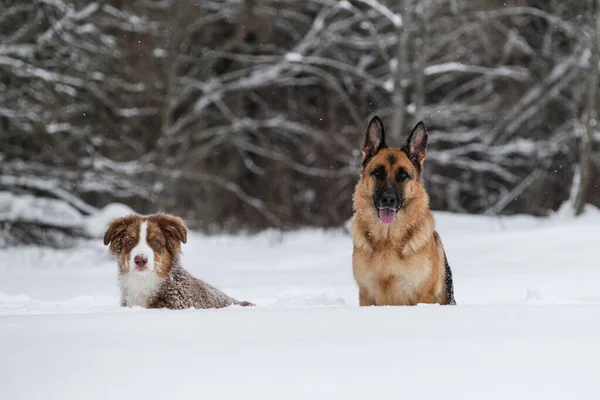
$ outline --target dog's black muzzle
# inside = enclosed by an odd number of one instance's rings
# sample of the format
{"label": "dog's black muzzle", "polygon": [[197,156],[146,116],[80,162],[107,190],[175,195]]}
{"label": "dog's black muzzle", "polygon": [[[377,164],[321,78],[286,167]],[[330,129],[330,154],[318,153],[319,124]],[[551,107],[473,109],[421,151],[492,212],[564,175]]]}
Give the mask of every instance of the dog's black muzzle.
{"label": "dog's black muzzle", "polygon": [[401,208],[403,201],[400,195],[397,190],[391,189],[384,189],[379,191],[375,197],[375,206],[378,210],[387,208],[396,211]]}

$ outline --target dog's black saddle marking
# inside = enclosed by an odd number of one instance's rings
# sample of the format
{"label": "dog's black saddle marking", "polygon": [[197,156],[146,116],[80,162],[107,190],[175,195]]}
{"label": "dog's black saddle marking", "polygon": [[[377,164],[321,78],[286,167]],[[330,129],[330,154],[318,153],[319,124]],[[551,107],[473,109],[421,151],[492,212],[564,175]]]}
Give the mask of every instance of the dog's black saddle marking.
{"label": "dog's black saddle marking", "polygon": [[444,253],[445,273],[445,277],[446,295],[448,300],[448,304],[451,305],[456,305],[456,302],[454,296],[453,281],[451,268],[450,267],[446,256]]}

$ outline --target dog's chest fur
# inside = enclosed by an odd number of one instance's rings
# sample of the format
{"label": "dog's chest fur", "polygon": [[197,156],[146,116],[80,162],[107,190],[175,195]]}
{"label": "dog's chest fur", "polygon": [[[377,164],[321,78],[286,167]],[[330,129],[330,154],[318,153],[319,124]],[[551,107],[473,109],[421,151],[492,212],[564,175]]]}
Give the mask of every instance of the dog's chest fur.
{"label": "dog's chest fur", "polygon": [[359,285],[366,289],[378,304],[389,303],[392,298],[394,303],[407,304],[413,304],[420,301],[423,286],[429,281],[432,271],[432,262],[428,258],[427,254],[416,254],[406,257],[402,257],[393,249],[386,249],[382,251],[367,253],[355,248],[353,256],[354,274]]}
{"label": "dog's chest fur", "polygon": [[439,284],[437,262],[442,250],[436,246],[434,236],[433,220],[427,218],[416,227],[406,230],[382,231],[378,225],[369,226],[373,231],[363,229],[364,225],[357,221],[352,231],[352,236],[354,244],[353,259],[353,268],[354,276],[364,296],[375,305],[413,305],[419,303],[430,303],[438,301],[443,289]]}
{"label": "dog's chest fur", "polygon": [[126,306],[131,307],[138,306],[147,308],[151,300],[159,292],[163,279],[153,272],[141,273],[131,271],[129,272],[119,274],[119,284],[121,291],[122,301]]}

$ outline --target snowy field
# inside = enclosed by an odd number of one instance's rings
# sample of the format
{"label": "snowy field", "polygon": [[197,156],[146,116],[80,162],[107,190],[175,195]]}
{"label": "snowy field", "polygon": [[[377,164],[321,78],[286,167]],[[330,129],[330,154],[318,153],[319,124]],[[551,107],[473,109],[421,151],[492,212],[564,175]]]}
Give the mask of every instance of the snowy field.
{"label": "snowy field", "polygon": [[545,220],[528,217],[494,218],[435,214],[455,277],[456,307],[437,306],[358,308],[357,291],[351,272],[351,239],[343,232],[305,231],[282,235],[272,232],[250,237],[207,237],[193,233],[184,248],[183,265],[191,272],[240,300],[254,301],[259,307],[176,311],[119,308],[115,264],[100,240],[83,243],[74,250],[60,251],[38,248],[16,248],[0,250],[0,400],[32,399],[352,399],[600,399],[600,211],[592,209],[580,220],[558,214]]}

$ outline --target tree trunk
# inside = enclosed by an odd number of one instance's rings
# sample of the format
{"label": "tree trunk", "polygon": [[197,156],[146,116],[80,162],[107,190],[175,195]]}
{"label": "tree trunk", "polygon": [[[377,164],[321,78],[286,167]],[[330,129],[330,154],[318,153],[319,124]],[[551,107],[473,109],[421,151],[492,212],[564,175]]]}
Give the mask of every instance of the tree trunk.
{"label": "tree trunk", "polygon": [[397,30],[399,37],[395,58],[396,62],[396,68],[394,72],[394,87],[392,97],[392,117],[390,135],[392,142],[398,142],[401,137],[405,122],[405,100],[406,82],[410,73],[408,50],[408,46],[410,33],[410,15],[413,5],[413,0],[402,0],[404,7],[401,7],[403,24]]}
{"label": "tree trunk", "polygon": [[593,179],[592,150],[594,125],[592,120],[596,110],[596,87],[598,83],[598,77],[600,56],[598,42],[598,36],[600,33],[600,0],[596,0],[595,18],[596,22],[592,40],[592,55],[591,64],[589,72],[588,99],[586,107],[586,134],[581,138],[580,147],[580,179],[579,189],[575,201],[575,215],[581,215],[588,200],[588,195]]}
{"label": "tree trunk", "polygon": [[[414,108],[414,115],[412,119],[414,124],[423,119],[423,110],[425,102],[424,70],[425,66],[425,51],[427,36],[427,29],[428,25],[427,16],[427,2],[421,2],[417,1],[415,5],[416,10],[414,24],[416,33],[414,43],[414,60],[413,64],[414,84],[413,100]],[[413,124],[411,124],[411,129]]]}

